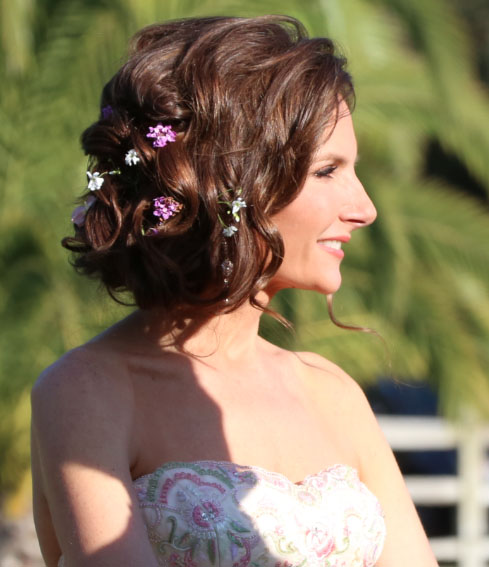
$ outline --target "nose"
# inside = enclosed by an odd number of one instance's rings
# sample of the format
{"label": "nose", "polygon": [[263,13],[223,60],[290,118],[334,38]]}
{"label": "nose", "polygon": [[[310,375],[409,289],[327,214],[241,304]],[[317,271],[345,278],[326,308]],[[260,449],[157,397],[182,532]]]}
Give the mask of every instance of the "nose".
{"label": "nose", "polygon": [[377,211],[372,201],[368,195],[359,179],[355,176],[349,191],[348,192],[348,198],[342,211],[342,220],[349,223],[353,226],[353,229],[364,227],[373,223],[377,216]]}

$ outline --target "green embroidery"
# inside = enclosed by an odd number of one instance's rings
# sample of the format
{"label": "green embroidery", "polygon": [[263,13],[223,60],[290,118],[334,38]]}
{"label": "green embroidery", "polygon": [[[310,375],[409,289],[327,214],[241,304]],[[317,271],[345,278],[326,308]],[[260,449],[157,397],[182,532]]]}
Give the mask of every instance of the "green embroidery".
{"label": "green embroidery", "polygon": [[230,525],[236,532],[241,533],[248,533],[250,530],[245,527],[234,520],[230,522]]}
{"label": "green embroidery", "polygon": [[171,528],[168,541],[171,543],[173,543],[175,533],[177,522],[175,517],[171,516],[166,520],[171,524]]}
{"label": "green embroidery", "polygon": [[243,548],[244,546],[240,539],[235,536],[232,532],[228,531],[226,533],[231,542],[238,546],[238,547]]}
{"label": "green embroidery", "polygon": [[214,540],[210,539],[207,542],[207,552],[209,559],[212,564],[215,564],[216,556],[216,551],[215,544]]}
{"label": "green embroidery", "polygon": [[149,479],[148,484],[146,496],[147,496],[148,501],[153,502],[156,500],[156,490],[158,486],[158,479],[155,474],[154,476],[153,476]]}

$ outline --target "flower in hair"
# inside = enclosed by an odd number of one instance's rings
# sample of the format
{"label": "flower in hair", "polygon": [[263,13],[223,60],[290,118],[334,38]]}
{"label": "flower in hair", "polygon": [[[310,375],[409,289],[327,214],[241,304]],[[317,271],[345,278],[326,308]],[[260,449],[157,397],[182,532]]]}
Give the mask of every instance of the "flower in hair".
{"label": "flower in hair", "polygon": [[94,191],[99,190],[102,186],[104,182],[103,175],[98,172],[94,172],[92,173],[88,171],[86,172],[89,180],[88,183],[88,188],[90,191]]}
{"label": "flower in hair", "polygon": [[71,216],[71,220],[76,226],[81,227],[84,225],[86,213],[91,206],[95,203],[97,199],[93,195],[89,195],[83,204],[79,206],[74,209]]}
{"label": "flower in hair", "polygon": [[234,233],[238,231],[238,229],[236,226],[232,225],[231,226],[227,226],[223,228],[223,235],[226,237],[232,237]]}
{"label": "flower in hair", "polygon": [[136,151],[135,149],[131,149],[126,153],[125,158],[125,162],[128,166],[132,166],[137,164],[140,160],[140,156],[139,155]]}
{"label": "flower in hair", "polygon": [[[235,222],[240,222],[240,209],[247,207],[245,200],[239,196],[242,190],[241,188],[235,192],[236,197],[230,200],[219,200],[218,203],[221,204],[225,204],[227,207],[227,215],[231,215]],[[218,214],[219,221],[223,228],[223,235],[228,238],[233,236],[238,230],[238,227],[230,223],[230,225],[223,221],[222,217]]]}
{"label": "flower in hair", "polygon": [[154,138],[153,147],[164,147],[171,142],[175,142],[176,138],[176,134],[172,129],[171,125],[164,125],[159,123],[154,127],[150,126],[149,131],[146,135],[147,138]]}
{"label": "flower in hair", "polygon": [[236,221],[237,222],[241,221],[240,220],[239,212],[241,208],[247,207],[246,203],[242,197],[238,197],[236,200],[232,201],[231,206],[231,213]]}
{"label": "flower in hair", "polygon": [[159,218],[161,222],[170,218],[182,210],[183,206],[182,204],[172,197],[161,196],[153,199],[153,214]]}
{"label": "flower in hair", "polygon": [[158,217],[158,223],[153,227],[146,229],[143,226],[142,231],[142,235],[157,235],[165,221],[177,214],[183,209],[183,204],[179,203],[174,197],[161,196],[153,199],[153,215]]}
{"label": "flower in hair", "polygon": [[110,118],[113,113],[113,109],[111,105],[107,105],[103,107],[101,111],[103,119],[107,119]]}
{"label": "flower in hair", "polygon": [[103,176],[107,174],[112,175],[121,175],[121,171],[118,167],[117,169],[111,170],[107,172],[101,172],[103,173],[96,172],[90,173],[92,172],[87,171],[87,176],[89,180],[88,185],[88,190],[93,191],[99,190],[102,186],[104,182]]}

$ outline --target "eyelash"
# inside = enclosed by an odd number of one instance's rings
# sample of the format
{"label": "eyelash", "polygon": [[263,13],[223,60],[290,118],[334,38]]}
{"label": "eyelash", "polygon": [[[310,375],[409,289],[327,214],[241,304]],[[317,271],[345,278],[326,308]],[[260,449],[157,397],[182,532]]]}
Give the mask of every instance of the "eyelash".
{"label": "eyelash", "polygon": [[332,177],[332,173],[337,169],[337,166],[329,166],[325,168],[314,173],[315,176],[319,178],[328,177]]}

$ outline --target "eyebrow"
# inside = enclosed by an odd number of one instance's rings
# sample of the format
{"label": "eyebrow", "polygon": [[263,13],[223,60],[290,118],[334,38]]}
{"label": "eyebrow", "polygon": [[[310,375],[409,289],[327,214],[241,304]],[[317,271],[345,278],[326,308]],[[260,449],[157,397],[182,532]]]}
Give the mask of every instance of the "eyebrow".
{"label": "eyebrow", "polygon": [[[334,162],[341,165],[343,165],[348,162],[347,161],[344,157],[336,154],[328,153],[327,154],[321,155],[317,155],[314,159],[314,163],[316,163],[322,161],[329,161]],[[360,159],[360,155],[358,153],[353,164],[357,165]]]}

